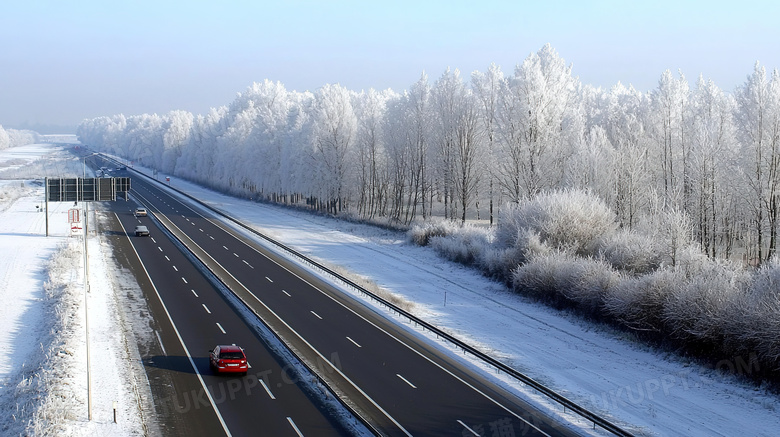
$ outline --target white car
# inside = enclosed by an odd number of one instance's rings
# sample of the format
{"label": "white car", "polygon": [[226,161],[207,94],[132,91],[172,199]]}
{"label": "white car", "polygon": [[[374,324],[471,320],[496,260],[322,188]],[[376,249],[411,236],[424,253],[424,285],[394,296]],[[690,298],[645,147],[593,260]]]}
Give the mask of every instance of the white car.
{"label": "white car", "polygon": [[135,210],[134,215],[137,217],[143,217],[147,216],[147,212],[146,208],[141,207],[137,207]]}

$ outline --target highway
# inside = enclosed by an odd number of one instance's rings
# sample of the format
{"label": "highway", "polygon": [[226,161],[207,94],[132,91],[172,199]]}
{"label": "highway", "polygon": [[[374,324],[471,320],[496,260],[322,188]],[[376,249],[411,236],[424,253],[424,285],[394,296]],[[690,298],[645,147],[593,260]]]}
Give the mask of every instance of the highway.
{"label": "highway", "polygon": [[[203,413],[213,405],[215,413],[195,414],[202,423],[197,429],[219,429],[237,435],[342,435],[355,432],[329,413],[328,408],[286,373],[291,367],[266,350],[267,344],[241,314],[253,313],[263,318],[309,366],[317,369],[324,380],[382,435],[468,436],[515,435],[578,435],[574,428],[551,417],[489,381],[455,357],[443,352],[416,333],[389,320],[302,267],[270,250],[243,232],[228,227],[210,213],[169,193],[161,184],[132,173],[132,202],[115,202],[116,217],[127,232],[140,222],[151,229],[151,237],[129,237],[159,296],[160,307],[153,311],[163,333],[161,343],[173,348],[146,365],[189,377],[171,389],[181,404],[182,393],[200,393],[196,382],[209,388],[210,402],[199,396],[190,397]],[[237,343],[246,349],[252,368],[248,377],[214,377],[208,368],[207,350],[219,343]],[[234,294],[241,304],[227,300],[156,225],[163,222],[182,243],[189,247]],[[148,208],[153,217],[137,218],[131,214],[136,202]],[[185,415],[193,412],[194,407],[178,409]],[[235,308],[245,304],[249,312]]]}
{"label": "highway", "polygon": [[[139,275],[157,323],[154,327],[160,347],[142,354],[155,395],[155,404],[164,422],[159,425],[165,435],[214,435],[335,436],[353,433],[307,392],[305,385],[297,384],[297,370],[268,351],[268,346],[213,286],[206,277],[154,223],[150,217],[134,217],[135,203],[118,201],[111,205],[119,228],[108,230],[116,240],[129,240],[130,244],[115,243],[124,262],[129,265],[135,257],[137,264],[131,268]],[[246,376],[213,376],[208,363],[208,351],[218,344],[237,344],[245,348],[251,368]],[[134,237],[133,230],[138,223],[148,226],[152,234],[148,237]]]}

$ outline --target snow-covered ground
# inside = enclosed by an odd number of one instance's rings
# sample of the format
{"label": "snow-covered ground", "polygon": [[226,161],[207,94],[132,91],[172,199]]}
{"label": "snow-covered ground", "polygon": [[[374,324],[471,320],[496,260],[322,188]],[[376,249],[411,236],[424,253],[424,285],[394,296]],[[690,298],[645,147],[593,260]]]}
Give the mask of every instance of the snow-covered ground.
{"label": "snow-covered ground", "polygon": [[[112,271],[107,267],[111,250],[92,235],[89,241],[90,290],[88,297],[91,367],[92,421],[88,421],[87,384],[83,265],[83,240],[81,236],[72,236],[68,219],[69,203],[49,203],[49,237],[45,236],[46,227],[45,214],[35,208],[43,206],[44,192],[41,180],[0,180],[0,349],[4,355],[0,362],[0,436],[29,435],[124,436],[144,434],[133,385],[132,348],[127,348],[115,300]],[[61,152],[49,145],[30,145],[0,151],[0,169],[12,167],[15,175],[23,173],[25,168],[40,168],[32,164],[61,162]],[[117,402],[117,424],[114,423],[114,402]],[[49,169],[58,177],[62,167]]]}
{"label": "snow-covered ground", "polygon": [[[514,295],[505,288],[460,265],[442,260],[431,250],[406,243],[404,235],[371,227],[226,197],[173,178],[171,184],[255,226],[267,234],[327,264],[356,275],[412,302],[409,311],[477,346],[580,403],[610,417],[636,433],[651,435],[780,435],[780,417],[777,397],[738,381],[735,375],[751,371],[748,356],[716,364],[717,372],[679,358],[664,356],[629,341],[623,334],[596,326]],[[0,196],[0,302],[0,351],[15,350],[14,361],[0,360],[0,435],[135,435],[144,433],[135,393],[132,366],[137,364],[132,340],[124,337],[112,284],[117,281],[111,268],[110,249],[93,236],[89,241],[91,290],[88,296],[93,370],[99,356],[100,372],[93,371],[93,422],[87,422],[85,353],[83,315],[82,239],[68,236],[67,204],[51,204],[50,237],[43,237],[43,214],[34,212],[43,197],[42,188],[27,182],[17,201]],[[0,176],[3,165],[14,165],[54,153],[50,147],[28,146],[0,152]],[[119,401],[119,424],[113,424],[112,401]],[[0,181],[0,194],[7,186],[21,186],[21,181]],[[523,396],[528,390],[515,384]]]}

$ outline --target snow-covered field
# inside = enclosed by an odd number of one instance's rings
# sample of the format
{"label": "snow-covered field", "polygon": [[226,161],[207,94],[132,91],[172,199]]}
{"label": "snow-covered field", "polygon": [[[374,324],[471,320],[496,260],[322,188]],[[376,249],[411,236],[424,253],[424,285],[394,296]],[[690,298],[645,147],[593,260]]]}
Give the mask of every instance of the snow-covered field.
{"label": "snow-covered field", "polygon": [[[89,241],[90,290],[88,297],[91,367],[92,421],[88,420],[84,298],[83,238],[71,235],[67,212],[72,203],[49,203],[49,237],[45,236],[45,215],[35,208],[43,205],[44,191],[41,180],[0,180],[0,303],[0,351],[4,352],[0,365],[0,436],[29,435],[123,436],[144,434],[133,386],[132,361],[126,346],[115,301],[112,272],[106,267],[110,249],[92,235]],[[32,163],[48,165],[55,176],[60,176],[51,164],[61,152],[48,145],[30,145],[0,151],[0,168],[17,167],[13,174],[23,173],[25,168],[40,168]],[[117,424],[114,423],[113,403],[117,401]]]}
{"label": "snow-covered field", "polygon": [[[717,370],[703,368],[679,358],[663,356],[627,340],[620,333],[592,325],[517,296],[473,271],[439,258],[432,250],[408,244],[402,234],[227,197],[172,178],[171,184],[222,209],[308,255],[371,282],[411,302],[411,312],[477,346],[580,403],[610,417],[635,433],[651,435],[767,435],[780,435],[780,417],[777,397],[738,381],[738,374],[753,370],[746,356],[716,364]],[[43,214],[34,212],[43,197],[42,187],[16,181],[0,181],[0,193],[9,188],[23,190],[9,197],[0,194],[0,300],[0,351],[14,350],[14,360],[0,360],[0,435],[136,435],[144,432],[133,390],[132,367],[136,361],[124,335],[112,285],[117,281],[110,267],[110,249],[93,236],[89,240],[91,290],[88,296],[93,386],[93,422],[87,421],[84,322],[83,252],[83,239],[68,236],[67,204],[51,204],[50,237],[43,237]],[[50,147],[28,146],[0,152],[0,172],[5,163],[14,165],[54,153]],[[113,424],[112,401],[119,401],[119,424]],[[96,360],[100,361],[100,371],[95,371]]]}

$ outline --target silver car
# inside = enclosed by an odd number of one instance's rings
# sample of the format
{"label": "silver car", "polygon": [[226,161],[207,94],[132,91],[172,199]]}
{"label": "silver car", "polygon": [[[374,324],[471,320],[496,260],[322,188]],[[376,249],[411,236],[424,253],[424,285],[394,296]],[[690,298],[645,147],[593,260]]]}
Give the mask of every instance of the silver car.
{"label": "silver car", "polygon": [[143,225],[139,225],[135,227],[135,236],[149,236],[149,231],[147,227]]}

